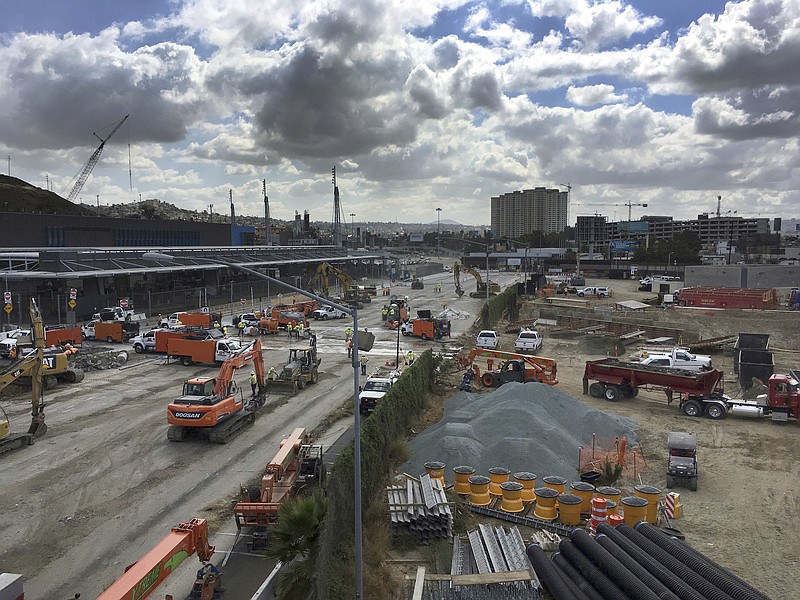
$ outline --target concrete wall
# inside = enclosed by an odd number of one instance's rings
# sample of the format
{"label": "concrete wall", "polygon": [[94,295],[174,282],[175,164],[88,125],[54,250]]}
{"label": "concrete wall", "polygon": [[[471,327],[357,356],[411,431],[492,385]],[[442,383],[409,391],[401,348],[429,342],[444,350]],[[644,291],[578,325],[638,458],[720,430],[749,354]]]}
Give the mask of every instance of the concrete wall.
{"label": "concrete wall", "polygon": [[800,287],[800,266],[770,265],[738,265],[712,266],[686,266],[684,282],[687,287],[700,286],[758,288],[779,288]]}

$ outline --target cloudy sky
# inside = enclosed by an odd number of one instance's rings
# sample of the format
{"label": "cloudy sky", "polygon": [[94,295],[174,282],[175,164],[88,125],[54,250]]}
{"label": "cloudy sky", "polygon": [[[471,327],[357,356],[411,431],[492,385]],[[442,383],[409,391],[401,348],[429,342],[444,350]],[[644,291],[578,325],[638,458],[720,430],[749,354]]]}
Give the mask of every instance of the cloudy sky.
{"label": "cloudy sky", "polygon": [[572,185],[571,215],[600,213],[624,219],[631,201],[633,217],[655,214],[687,218],[715,210],[720,194],[723,210],[746,216],[797,216],[800,194],[798,135],[800,125],[800,0],[485,0],[135,0],[0,0],[0,171],[23,179],[67,196],[73,181],[103,137],[127,113],[130,120],[112,137],[80,196],[84,202],[110,204],[154,197],[188,209],[226,211],[231,188],[238,214],[263,215],[262,180],[266,179],[273,216],[285,219],[309,209],[313,221],[332,219],[331,167],[336,166],[345,220],[435,222],[438,215],[466,224],[488,224],[490,196],[528,187]]}

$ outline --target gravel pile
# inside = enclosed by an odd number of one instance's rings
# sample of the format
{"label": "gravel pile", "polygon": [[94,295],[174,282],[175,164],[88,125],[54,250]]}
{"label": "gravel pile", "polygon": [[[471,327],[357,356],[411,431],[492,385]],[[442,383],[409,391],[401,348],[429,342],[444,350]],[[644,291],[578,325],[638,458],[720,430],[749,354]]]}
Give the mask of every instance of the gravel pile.
{"label": "gravel pile", "polygon": [[513,472],[530,471],[538,475],[537,488],[544,476],[557,475],[574,482],[578,476],[578,447],[591,448],[592,433],[605,438],[620,436],[634,442],[636,425],[632,420],[595,410],[553,387],[535,383],[509,383],[488,394],[459,392],[446,401],[444,416],[440,422],[424,431],[410,443],[412,458],[403,467],[406,473],[423,473],[425,462],[435,460],[447,464],[446,477],[449,482],[453,480],[452,468],[461,465],[474,467],[477,474],[487,474],[491,467],[505,467]]}
{"label": "gravel pile", "polygon": [[453,320],[468,319],[472,316],[470,313],[450,308],[447,308],[439,313],[438,318],[441,318]]}

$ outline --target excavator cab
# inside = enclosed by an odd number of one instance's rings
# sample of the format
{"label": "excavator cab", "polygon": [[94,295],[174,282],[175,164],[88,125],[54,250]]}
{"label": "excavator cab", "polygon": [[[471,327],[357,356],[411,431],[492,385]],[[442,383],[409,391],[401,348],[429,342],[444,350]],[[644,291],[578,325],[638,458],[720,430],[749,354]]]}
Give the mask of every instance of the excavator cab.
{"label": "excavator cab", "polygon": [[212,378],[198,378],[188,380],[184,385],[183,396],[187,396],[202,397],[214,395],[214,388],[216,384],[216,379]]}

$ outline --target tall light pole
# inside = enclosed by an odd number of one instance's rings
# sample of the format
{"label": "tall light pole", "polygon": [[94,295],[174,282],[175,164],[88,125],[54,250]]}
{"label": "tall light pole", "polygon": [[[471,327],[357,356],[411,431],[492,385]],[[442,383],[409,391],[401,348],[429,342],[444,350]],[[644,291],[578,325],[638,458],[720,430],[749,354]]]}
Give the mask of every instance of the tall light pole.
{"label": "tall light pole", "polygon": [[349,216],[351,216],[351,228],[353,237],[355,237],[354,219],[354,215],[355,217],[356,213],[350,213]]}
{"label": "tall light pole", "polygon": [[669,273],[671,269],[671,257],[673,256],[674,252],[670,252],[668,256],[667,269],[667,273]]}
{"label": "tall light pole", "polygon": [[437,215],[437,255],[441,255],[440,232],[440,214],[442,210],[440,207],[436,207]]}
{"label": "tall light pole", "polygon": [[[354,402],[354,495],[355,563],[356,599],[361,600],[363,596],[363,577],[362,573],[363,561],[361,477],[361,450],[360,427],[359,384],[359,370],[360,362],[358,356],[359,346],[358,313],[357,308],[342,305],[254,270],[238,264],[216,258],[202,257],[205,262],[221,265],[247,273],[255,277],[273,283],[285,286],[294,292],[312,298],[321,303],[338,309],[347,314],[351,315],[353,319],[353,348],[352,355]],[[144,252],[141,258],[158,263],[172,263],[179,262],[179,258],[171,255],[158,252]],[[366,339],[365,352],[371,350],[370,340],[374,341],[374,334],[369,334]]]}

